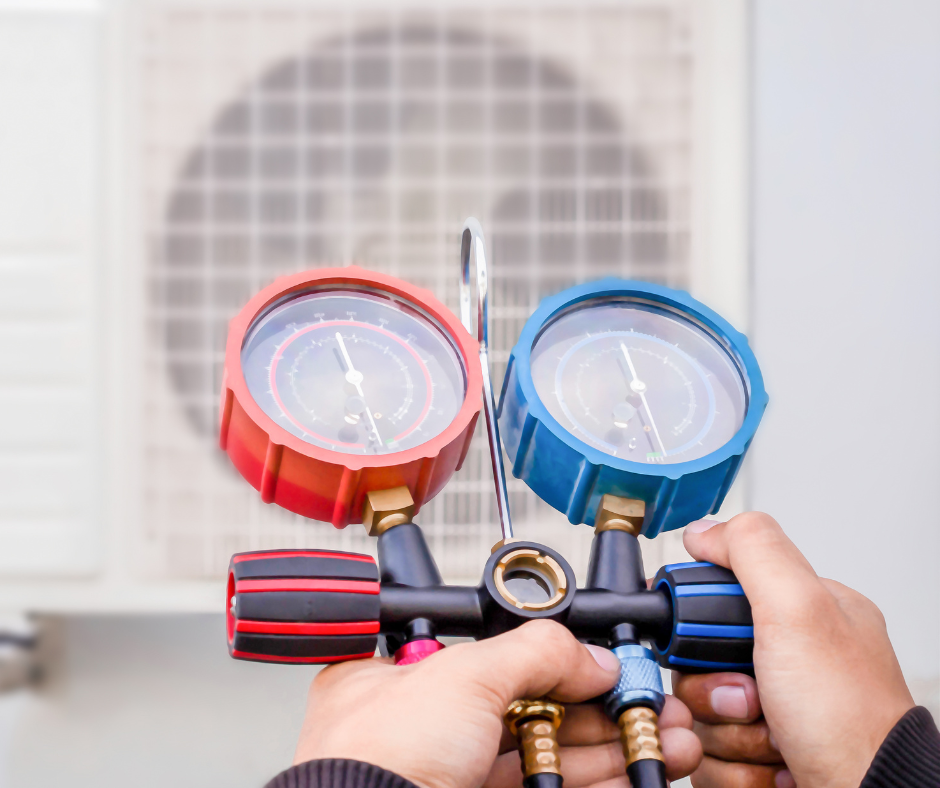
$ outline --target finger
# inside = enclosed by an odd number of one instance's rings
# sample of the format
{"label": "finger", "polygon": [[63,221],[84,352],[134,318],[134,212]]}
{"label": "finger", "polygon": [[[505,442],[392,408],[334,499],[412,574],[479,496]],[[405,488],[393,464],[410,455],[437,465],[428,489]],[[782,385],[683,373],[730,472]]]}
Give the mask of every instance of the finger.
{"label": "finger", "polygon": [[717,673],[713,674],[693,675],[674,674],[673,689],[675,696],[687,706],[693,718],[697,721],[707,723],[748,723],[758,719],[761,715],[761,705],[755,680],[748,675],[733,673]]}
{"label": "finger", "polygon": [[625,774],[614,778],[597,783],[596,783],[588,788],[631,788],[630,783]]}
{"label": "finger", "polygon": [[692,774],[699,766],[703,757],[703,749],[700,741],[693,731],[683,728],[671,728],[661,730],[661,737],[667,780],[677,780]]}
{"label": "finger", "polygon": [[496,758],[484,783],[483,788],[518,788],[522,786],[523,776],[521,768],[521,759],[518,751],[514,750],[500,755]]}
{"label": "finger", "polygon": [[796,783],[786,782],[786,776],[777,781],[777,773],[786,771],[785,767],[777,767],[727,762],[706,756],[691,778],[693,788],[794,788]]}
{"label": "finger", "polygon": [[750,724],[723,724],[719,725],[697,724],[694,730],[701,742],[705,753],[720,760],[756,764],[783,764],[782,757],[773,744],[767,723],[761,720]]}
{"label": "finger", "polygon": [[673,695],[667,695],[664,707],[659,716],[659,724],[661,729],[679,727],[692,730],[693,720],[691,712],[684,702]]}
{"label": "finger", "polygon": [[619,742],[620,734],[619,727],[607,717],[600,705],[594,704],[571,704],[566,706],[565,717],[558,733],[558,741],[563,747],[572,746],[583,746],[601,744],[612,742]]}
{"label": "finger", "polygon": [[501,755],[505,753],[517,750],[518,746],[516,737],[511,733],[506,725],[503,724],[500,738],[500,742],[498,748],[498,753]]}
{"label": "finger", "polygon": [[311,689],[329,687],[336,683],[345,681],[358,674],[366,674],[382,670],[395,668],[392,658],[373,657],[375,658],[348,661],[329,665],[320,670],[314,678]]}
{"label": "finger", "polygon": [[[565,788],[577,788],[617,777],[625,774],[625,763],[620,743],[618,741],[599,745],[576,747],[562,747],[559,751],[559,759]],[[498,756],[485,783],[485,788],[518,788],[522,785],[523,777],[520,754],[517,751]],[[686,731],[689,735],[694,736],[690,731]]]}
{"label": "finger", "polygon": [[577,788],[617,777],[625,773],[625,762],[619,741],[602,745],[566,748],[561,751],[561,769],[565,788]]}
{"label": "finger", "polygon": [[732,518],[727,523],[719,523],[701,530],[703,521],[691,524],[685,530],[683,538],[685,547],[693,557],[732,569],[743,588],[754,610],[756,624],[761,615],[786,619],[816,605],[821,595],[831,599],[808,562],[776,522],[768,515],[757,512],[748,512]]}
{"label": "finger", "polygon": [[[619,727],[607,717],[599,704],[572,704],[566,706],[565,718],[558,732],[558,743],[563,746],[585,746],[620,741]],[[679,728],[692,729],[693,721],[691,713],[683,703],[673,696],[668,695],[662,712],[659,716],[659,726],[661,730],[668,728]]]}
{"label": "finger", "polygon": [[609,649],[579,643],[567,629],[551,620],[535,620],[504,634],[478,642],[460,644],[441,651],[416,666],[428,672],[440,670],[444,682],[453,683],[454,677],[485,692],[493,701],[495,711],[501,715],[513,699],[550,695],[560,701],[580,702],[600,695],[614,686],[620,678],[620,662]]}
{"label": "finger", "polygon": [[[621,745],[619,741],[602,745],[562,748],[561,753],[561,768],[566,788],[577,788],[613,779],[626,773],[626,764]],[[683,728],[669,728],[660,731],[663,756],[668,780],[676,780],[689,775],[697,768],[703,756],[701,744],[697,736],[690,730]]]}

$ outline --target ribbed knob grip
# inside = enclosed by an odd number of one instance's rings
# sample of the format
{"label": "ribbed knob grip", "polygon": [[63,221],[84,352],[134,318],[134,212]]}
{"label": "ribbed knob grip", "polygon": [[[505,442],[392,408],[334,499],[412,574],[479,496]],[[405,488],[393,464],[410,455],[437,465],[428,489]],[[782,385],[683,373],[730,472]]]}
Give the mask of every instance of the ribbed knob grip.
{"label": "ribbed knob grip", "polygon": [[231,559],[227,587],[227,634],[230,655],[236,659],[288,663],[326,663],[371,657],[375,651],[379,629],[380,589],[378,569],[371,556],[350,553],[300,550],[283,550],[235,554]]}
{"label": "ribbed knob grip", "polygon": [[750,605],[734,574],[730,570],[708,563],[699,562],[667,565],[660,570],[653,582],[653,588],[669,593],[672,605],[673,619],[672,630],[653,644],[653,650],[661,666],[689,673],[698,673],[722,671],[753,673],[753,623]]}
{"label": "ribbed knob grip", "polygon": [[660,669],[651,651],[639,644],[617,646],[612,650],[621,662],[621,674],[617,685],[604,696],[605,712],[612,721],[617,722],[624,710],[635,705],[641,705],[653,709],[657,714],[662,710],[665,700],[665,696]]}

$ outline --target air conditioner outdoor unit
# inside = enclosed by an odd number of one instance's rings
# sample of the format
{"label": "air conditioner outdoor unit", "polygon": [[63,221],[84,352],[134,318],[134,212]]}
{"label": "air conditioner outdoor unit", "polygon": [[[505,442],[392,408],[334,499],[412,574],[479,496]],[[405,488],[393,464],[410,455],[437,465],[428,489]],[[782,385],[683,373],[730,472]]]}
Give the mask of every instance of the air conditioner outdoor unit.
{"label": "air conditioner outdoor unit", "polygon": [[[27,122],[60,124],[39,133],[52,157],[73,156],[72,215],[79,229],[56,248],[49,239],[59,231],[38,217],[51,204],[39,195],[20,210],[36,213],[36,235],[0,255],[0,320],[0,344],[18,355],[0,376],[0,461],[8,472],[0,487],[0,608],[36,610],[221,610],[221,579],[232,551],[304,545],[371,552],[363,528],[334,529],[264,505],[217,448],[218,395],[226,324],[251,294],[283,273],[324,265],[356,263],[426,286],[455,308],[459,231],[466,215],[478,216],[486,230],[491,262],[494,378],[499,386],[509,350],[540,299],[578,282],[613,274],[683,287],[746,328],[746,8],[743,0],[681,0],[413,5],[324,2],[149,1],[94,4],[21,21],[18,49],[1,56],[39,75],[35,94],[0,76],[0,91],[28,112],[19,130],[25,157],[40,156],[40,145]],[[462,470],[419,518],[447,579],[474,582],[498,530],[488,457],[480,429]],[[583,570],[591,529],[571,525],[513,480],[510,495],[519,532],[557,548]],[[681,554],[681,542],[669,534],[645,546],[650,567]],[[46,90],[52,108],[34,110]],[[17,197],[0,191],[0,208]],[[49,171],[47,160],[27,165]]]}

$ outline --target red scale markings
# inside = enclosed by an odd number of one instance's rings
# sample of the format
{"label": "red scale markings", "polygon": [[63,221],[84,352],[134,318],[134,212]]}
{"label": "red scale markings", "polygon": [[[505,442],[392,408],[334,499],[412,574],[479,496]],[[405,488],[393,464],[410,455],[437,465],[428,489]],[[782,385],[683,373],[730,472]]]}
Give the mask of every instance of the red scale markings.
{"label": "red scale markings", "polygon": [[417,362],[425,378],[427,394],[423,410],[409,428],[393,438],[396,442],[405,437],[423,423],[430,409],[433,392],[431,377],[426,365],[414,349],[399,337],[385,329],[370,324],[353,321],[334,320],[315,323],[294,333],[279,346],[271,364],[269,375],[269,384],[274,400],[284,416],[303,433],[308,434],[327,443],[346,447],[365,448],[364,443],[348,443],[325,437],[314,432],[297,421],[285,406],[281,398],[276,382],[277,367],[287,347],[298,337],[311,331],[330,326],[352,326],[375,331],[395,341],[407,350]]}

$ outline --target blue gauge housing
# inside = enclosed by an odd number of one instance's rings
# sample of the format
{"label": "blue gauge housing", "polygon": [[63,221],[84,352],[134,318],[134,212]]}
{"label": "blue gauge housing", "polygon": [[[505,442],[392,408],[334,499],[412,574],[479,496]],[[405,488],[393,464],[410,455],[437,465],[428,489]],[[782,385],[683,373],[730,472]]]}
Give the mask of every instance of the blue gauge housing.
{"label": "blue gauge housing", "polygon": [[[760,369],[744,335],[735,330],[727,321],[685,292],[644,282],[610,278],[573,287],[543,301],[527,322],[509,360],[497,412],[503,444],[512,463],[512,475],[523,480],[543,500],[566,515],[573,524],[593,524],[601,497],[606,494],[642,500],[647,504],[642,533],[650,539],[663,531],[674,530],[719,509],[732,484],[768,403]],[[584,301],[610,297],[637,299],[675,311],[706,327],[737,363],[742,372],[747,393],[747,409],[741,426],[728,443],[703,457],[671,464],[642,463],[611,456],[588,444],[566,429],[551,415],[536,392],[530,368],[532,350],[543,329],[564,311]]]}

